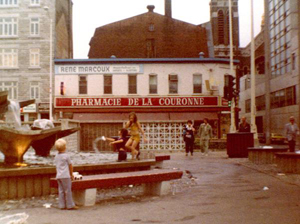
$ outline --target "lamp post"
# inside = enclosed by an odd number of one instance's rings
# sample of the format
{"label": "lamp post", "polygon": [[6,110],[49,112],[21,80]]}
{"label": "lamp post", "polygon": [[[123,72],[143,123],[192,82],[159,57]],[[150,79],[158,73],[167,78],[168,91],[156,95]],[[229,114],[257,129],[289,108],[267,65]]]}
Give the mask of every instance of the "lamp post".
{"label": "lamp post", "polygon": [[251,0],[251,131],[254,135],[254,141],[256,145],[258,141],[256,122],[255,123],[256,110],[255,97],[256,97],[255,90],[256,86],[255,73],[255,52],[254,33],[254,27],[253,22],[254,24],[253,18],[254,20],[253,13],[253,0]]}
{"label": "lamp post", "polygon": [[[229,10],[229,29],[230,51],[230,75],[233,75],[234,77],[233,62],[233,43],[232,26],[232,7],[231,0],[228,0],[229,6],[228,4]],[[231,100],[231,118],[230,133],[234,133],[236,132],[235,117],[235,98],[234,96]]]}
{"label": "lamp post", "polygon": [[53,37],[52,38],[53,21],[50,14],[49,9],[50,8],[46,6],[45,5],[44,10],[48,12],[50,23],[50,32],[49,45],[50,51],[49,68],[49,120],[53,121],[52,108],[52,89],[53,89],[52,85],[53,77],[52,79],[53,73],[53,45],[52,41]]}

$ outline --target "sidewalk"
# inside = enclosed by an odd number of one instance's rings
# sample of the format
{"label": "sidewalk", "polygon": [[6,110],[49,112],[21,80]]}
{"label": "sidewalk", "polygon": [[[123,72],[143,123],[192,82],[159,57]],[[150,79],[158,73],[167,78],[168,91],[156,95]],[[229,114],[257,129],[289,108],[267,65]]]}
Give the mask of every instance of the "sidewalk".
{"label": "sidewalk", "polygon": [[[68,223],[101,224],[154,223],[175,224],[229,224],[233,223],[252,224],[281,224],[285,223],[294,224],[299,224],[300,192],[299,175],[282,175],[274,165],[259,165],[251,164],[246,158],[236,159],[228,159],[225,151],[216,151],[206,157],[197,152],[192,156],[185,157],[185,153],[171,153],[171,161],[164,161],[164,169],[180,169],[184,171],[184,175],[182,179],[173,182],[173,194],[161,197],[147,197],[139,194],[140,188],[130,189],[122,189],[130,196],[120,196],[116,198],[99,200],[95,206],[81,208],[76,211],[62,211],[55,208],[57,203],[55,197],[42,199],[26,199],[20,204],[24,207],[14,206],[5,210],[0,203],[0,214],[13,214],[24,212],[29,215],[28,224],[64,224]],[[43,203],[53,203],[50,209],[43,207]],[[109,192],[110,196],[115,193]]]}

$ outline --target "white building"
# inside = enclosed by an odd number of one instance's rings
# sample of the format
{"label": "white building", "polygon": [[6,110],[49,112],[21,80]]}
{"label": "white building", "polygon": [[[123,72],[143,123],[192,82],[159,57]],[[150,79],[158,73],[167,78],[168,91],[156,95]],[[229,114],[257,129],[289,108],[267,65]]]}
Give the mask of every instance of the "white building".
{"label": "white building", "polygon": [[114,58],[106,59],[62,60],[55,60],[55,100],[54,113],[56,118],[63,117],[90,123],[105,122],[123,122],[128,120],[128,114],[132,111],[136,112],[140,121],[146,123],[150,127],[152,123],[166,122],[171,126],[176,123],[181,125],[192,119],[197,127],[204,118],[208,118],[214,130],[214,137],[221,138],[229,130],[230,120],[228,103],[222,98],[224,82],[224,74],[229,73],[230,68],[228,59],[202,58],[166,59],[120,59]]}

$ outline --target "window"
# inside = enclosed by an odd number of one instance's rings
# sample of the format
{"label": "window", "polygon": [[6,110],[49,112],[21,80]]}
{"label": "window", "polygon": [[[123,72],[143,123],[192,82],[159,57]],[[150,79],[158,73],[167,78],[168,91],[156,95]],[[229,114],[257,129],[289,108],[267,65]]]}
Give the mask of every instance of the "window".
{"label": "window", "polygon": [[222,10],[219,10],[218,13],[218,44],[224,44],[224,14]]}
{"label": "window", "polygon": [[282,107],[293,105],[297,104],[296,103],[296,97],[295,90],[295,86],[294,86],[284,89],[271,93],[271,107],[272,109]]}
{"label": "window", "polygon": [[169,94],[177,94],[178,92],[178,76],[176,75],[169,75]]}
{"label": "window", "polygon": [[31,82],[30,85],[30,99],[39,99],[40,97],[39,83],[37,82]]}
{"label": "window", "polygon": [[200,74],[194,74],[193,77],[193,92],[196,93],[202,93],[202,75]]}
{"label": "window", "polygon": [[30,0],[30,5],[33,6],[39,6],[40,4],[40,0]]}
{"label": "window", "polygon": [[256,107],[257,111],[260,111],[265,110],[265,95],[260,96],[256,97]]}
{"label": "window", "polygon": [[0,49],[0,68],[16,68],[18,65],[18,51],[15,49]]}
{"label": "window", "polygon": [[155,40],[153,39],[147,39],[146,41],[147,57],[148,58],[154,58],[155,56]]}
{"label": "window", "polygon": [[38,49],[30,49],[30,67],[39,67],[40,65],[40,50]]}
{"label": "window", "polygon": [[128,78],[128,85],[129,83],[128,89],[128,93],[131,94],[137,94],[137,75],[129,75]]}
{"label": "window", "polygon": [[12,100],[16,100],[17,98],[17,82],[14,82],[7,81],[3,82],[0,82],[0,91],[8,91],[8,99]]}
{"label": "window", "polygon": [[30,25],[30,35],[33,36],[39,36],[40,32],[39,18],[31,18]]}
{"label": "window", "polygon": [[85,76],[81,75],[80,77],[79,75],[79,94],[87,94],[87,76]]}
{"label": "window", "polygon": [[247,99],[245,102],[245,111],[246,113],[250,113],[251,111],[251,99]]}
{"label": "window", "polygon": [[17,18],[0,18],[0,37],[16,37],[17,35],[17,27],[18,29],[17,22]]}
{"label": "window", "polygon": [[104,75],[104,94],[112,94],[112,75]]}
{"label": "window", "polygon": [[157,75],[149,75],[149,94],[157,94]]}
{"label": "window", "polygon": [[291,58],[292,62],[292,70],[295,70],[296,68],[296,54],[294,53],[292,53],[292,60]]}
{"label": "window", "polygon": [[18,0],[0,0],[0,7],[11,7],[18,6]]}

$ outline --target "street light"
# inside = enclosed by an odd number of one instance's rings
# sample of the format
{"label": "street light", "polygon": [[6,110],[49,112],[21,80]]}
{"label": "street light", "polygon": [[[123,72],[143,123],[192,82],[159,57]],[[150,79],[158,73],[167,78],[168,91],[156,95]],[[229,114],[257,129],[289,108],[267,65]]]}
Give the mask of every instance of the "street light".
{"label": "street light", "polygon": [[256,109],[256,103],[255,105],[256,94],[255,87],[256,89],[255,78],[255,51],[254,32],[254,27],[253,22],[254,24],[253,9],[253,0],[251,0],[251,131],[254,135],[254,141],[256,146],[258,143],[257,130],[256,121],[255,123]]}
{"label": "street light", "polygon": [[45,6],[44,9],[46,11],[49,13],[50,25],[50,36],[49,40],[50,50],[49,69],[49,102],[49,118],[52,122],[53,119],[52,110],[52,82],[53,64],[52,66],[53,60],[53,55],[52,33],[52,19],[49,11],[49,7]]}

